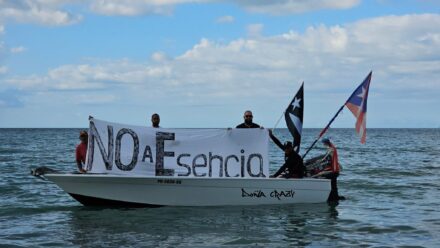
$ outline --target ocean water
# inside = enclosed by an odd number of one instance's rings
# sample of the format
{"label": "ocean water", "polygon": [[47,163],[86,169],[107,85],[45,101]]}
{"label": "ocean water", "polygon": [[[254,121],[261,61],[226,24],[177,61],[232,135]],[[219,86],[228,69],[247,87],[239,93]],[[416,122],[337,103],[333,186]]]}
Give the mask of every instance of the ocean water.
{"label": "ocean water", "polygon": [[[0,247],[237,247],[440,247],[440,129],[368,129],[367,144],[361,145],[358,138],[352,129],[331,129],[328,133],[338,148],[340,160],[343,170],[339,179],[339,192],[348,199],[337,204],[305,204],[280,206],[224,207],[175,207],[128,209],[94,208],[82,206],[52,183],[34,178],[30,174],[30,167],[45,166],[68,172],[75,170],[74,151],[79,129],[0,129]],[[271,170],[275,171],[283,161],[282,153],[272,143],[270,148]],[[306,128],[303,132],[303,152],[321,130]],[[308,156],[309,158],[325,152],[320,143]],[[282,140],[287,140],[288,130],[276,130],[275,134]]]}

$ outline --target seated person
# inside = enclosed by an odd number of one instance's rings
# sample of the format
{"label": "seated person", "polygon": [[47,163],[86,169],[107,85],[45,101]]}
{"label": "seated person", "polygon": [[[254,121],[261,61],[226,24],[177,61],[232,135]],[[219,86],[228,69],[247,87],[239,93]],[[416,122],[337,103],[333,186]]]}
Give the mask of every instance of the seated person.
{"label": "seated person", "polygon": [[277,144],[284,151],[285,155],[285,162],[279,170],[273,175],[271,177],[295,178],[303,178],[305,170],[304,166],[303,161],[300,155],[294,151],[293,146],[291,142],[287,142],[283,145],[272,133],[273,132],[269,131],[270,136],[276,145]]}

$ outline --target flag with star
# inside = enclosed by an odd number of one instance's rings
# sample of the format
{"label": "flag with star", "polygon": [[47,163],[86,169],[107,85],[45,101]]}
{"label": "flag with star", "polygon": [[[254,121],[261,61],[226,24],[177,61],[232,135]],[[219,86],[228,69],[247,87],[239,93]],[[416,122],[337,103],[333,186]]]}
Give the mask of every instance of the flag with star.
{"label": "flag with star", "polygon": [[291,102],[287,108],[285,112],[285,118],[286,124],[293,138],[293,146],[296,152],[298,153],[300,149],[301,135],[302,131],[303,115],[304,108],[303,87],[304,83],[303,83]]}
{"label": "flag with star", "polygon": [[372,71],[368,75],[348,99],[344,105],[352,112],[356,119],[356,123],[355,127],[356,131],[361,138],[361,142],[363,145],[366,141],[366,123],[367,105],[367,101],[370,82],[371,81]]}

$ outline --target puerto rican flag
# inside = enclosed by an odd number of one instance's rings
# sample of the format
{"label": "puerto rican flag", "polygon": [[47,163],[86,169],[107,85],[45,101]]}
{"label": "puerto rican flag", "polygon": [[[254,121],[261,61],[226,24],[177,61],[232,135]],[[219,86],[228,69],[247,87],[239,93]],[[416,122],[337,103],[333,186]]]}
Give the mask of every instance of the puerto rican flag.
{"label": "puerto rican flag", "polygon": [[285,112],[285,118],[286,124],[293,138],[293,145],[295,152],[299,153],[301,141],[302,126],[303,122],[304,102],[304,84],[303,82],[300,88],[287,108]]}
{"label": "puerto rican flag", "polygon": [[367,103],[368,94],[372,73],[371,71],[364,80],[348,99],[344,105],[352,112],[356,119],[356,123],[355,128],[357,132],[361,138],[361,142],[363,145],[366,141],[366,125]]}

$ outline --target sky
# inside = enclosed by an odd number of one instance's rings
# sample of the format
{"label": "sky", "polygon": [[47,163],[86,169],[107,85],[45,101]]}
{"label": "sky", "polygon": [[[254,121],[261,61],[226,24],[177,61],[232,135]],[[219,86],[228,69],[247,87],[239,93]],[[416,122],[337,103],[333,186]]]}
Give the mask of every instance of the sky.
{"label": "sky", "polygon": [[[214,1],[210,0],[134,0],[128,1],[106,0],[75,1],[71,0],[0,0],[0,127],[88,127],[88,115],[106,121],[149,126],[152,113],[160,113],[162,127],[233,127],[242,122],[244,110],[253,110],[254,122],[272,128],[304,81],[304,128],[323,128],[371,70],[373,72],[368,101],[367,128],[440,128],[440,2],[433,0],[259,0]],[[354,128],[355,119],[349,110],[345,109],[331,127]],[[277,127],[286,127],[282,120]]]}

